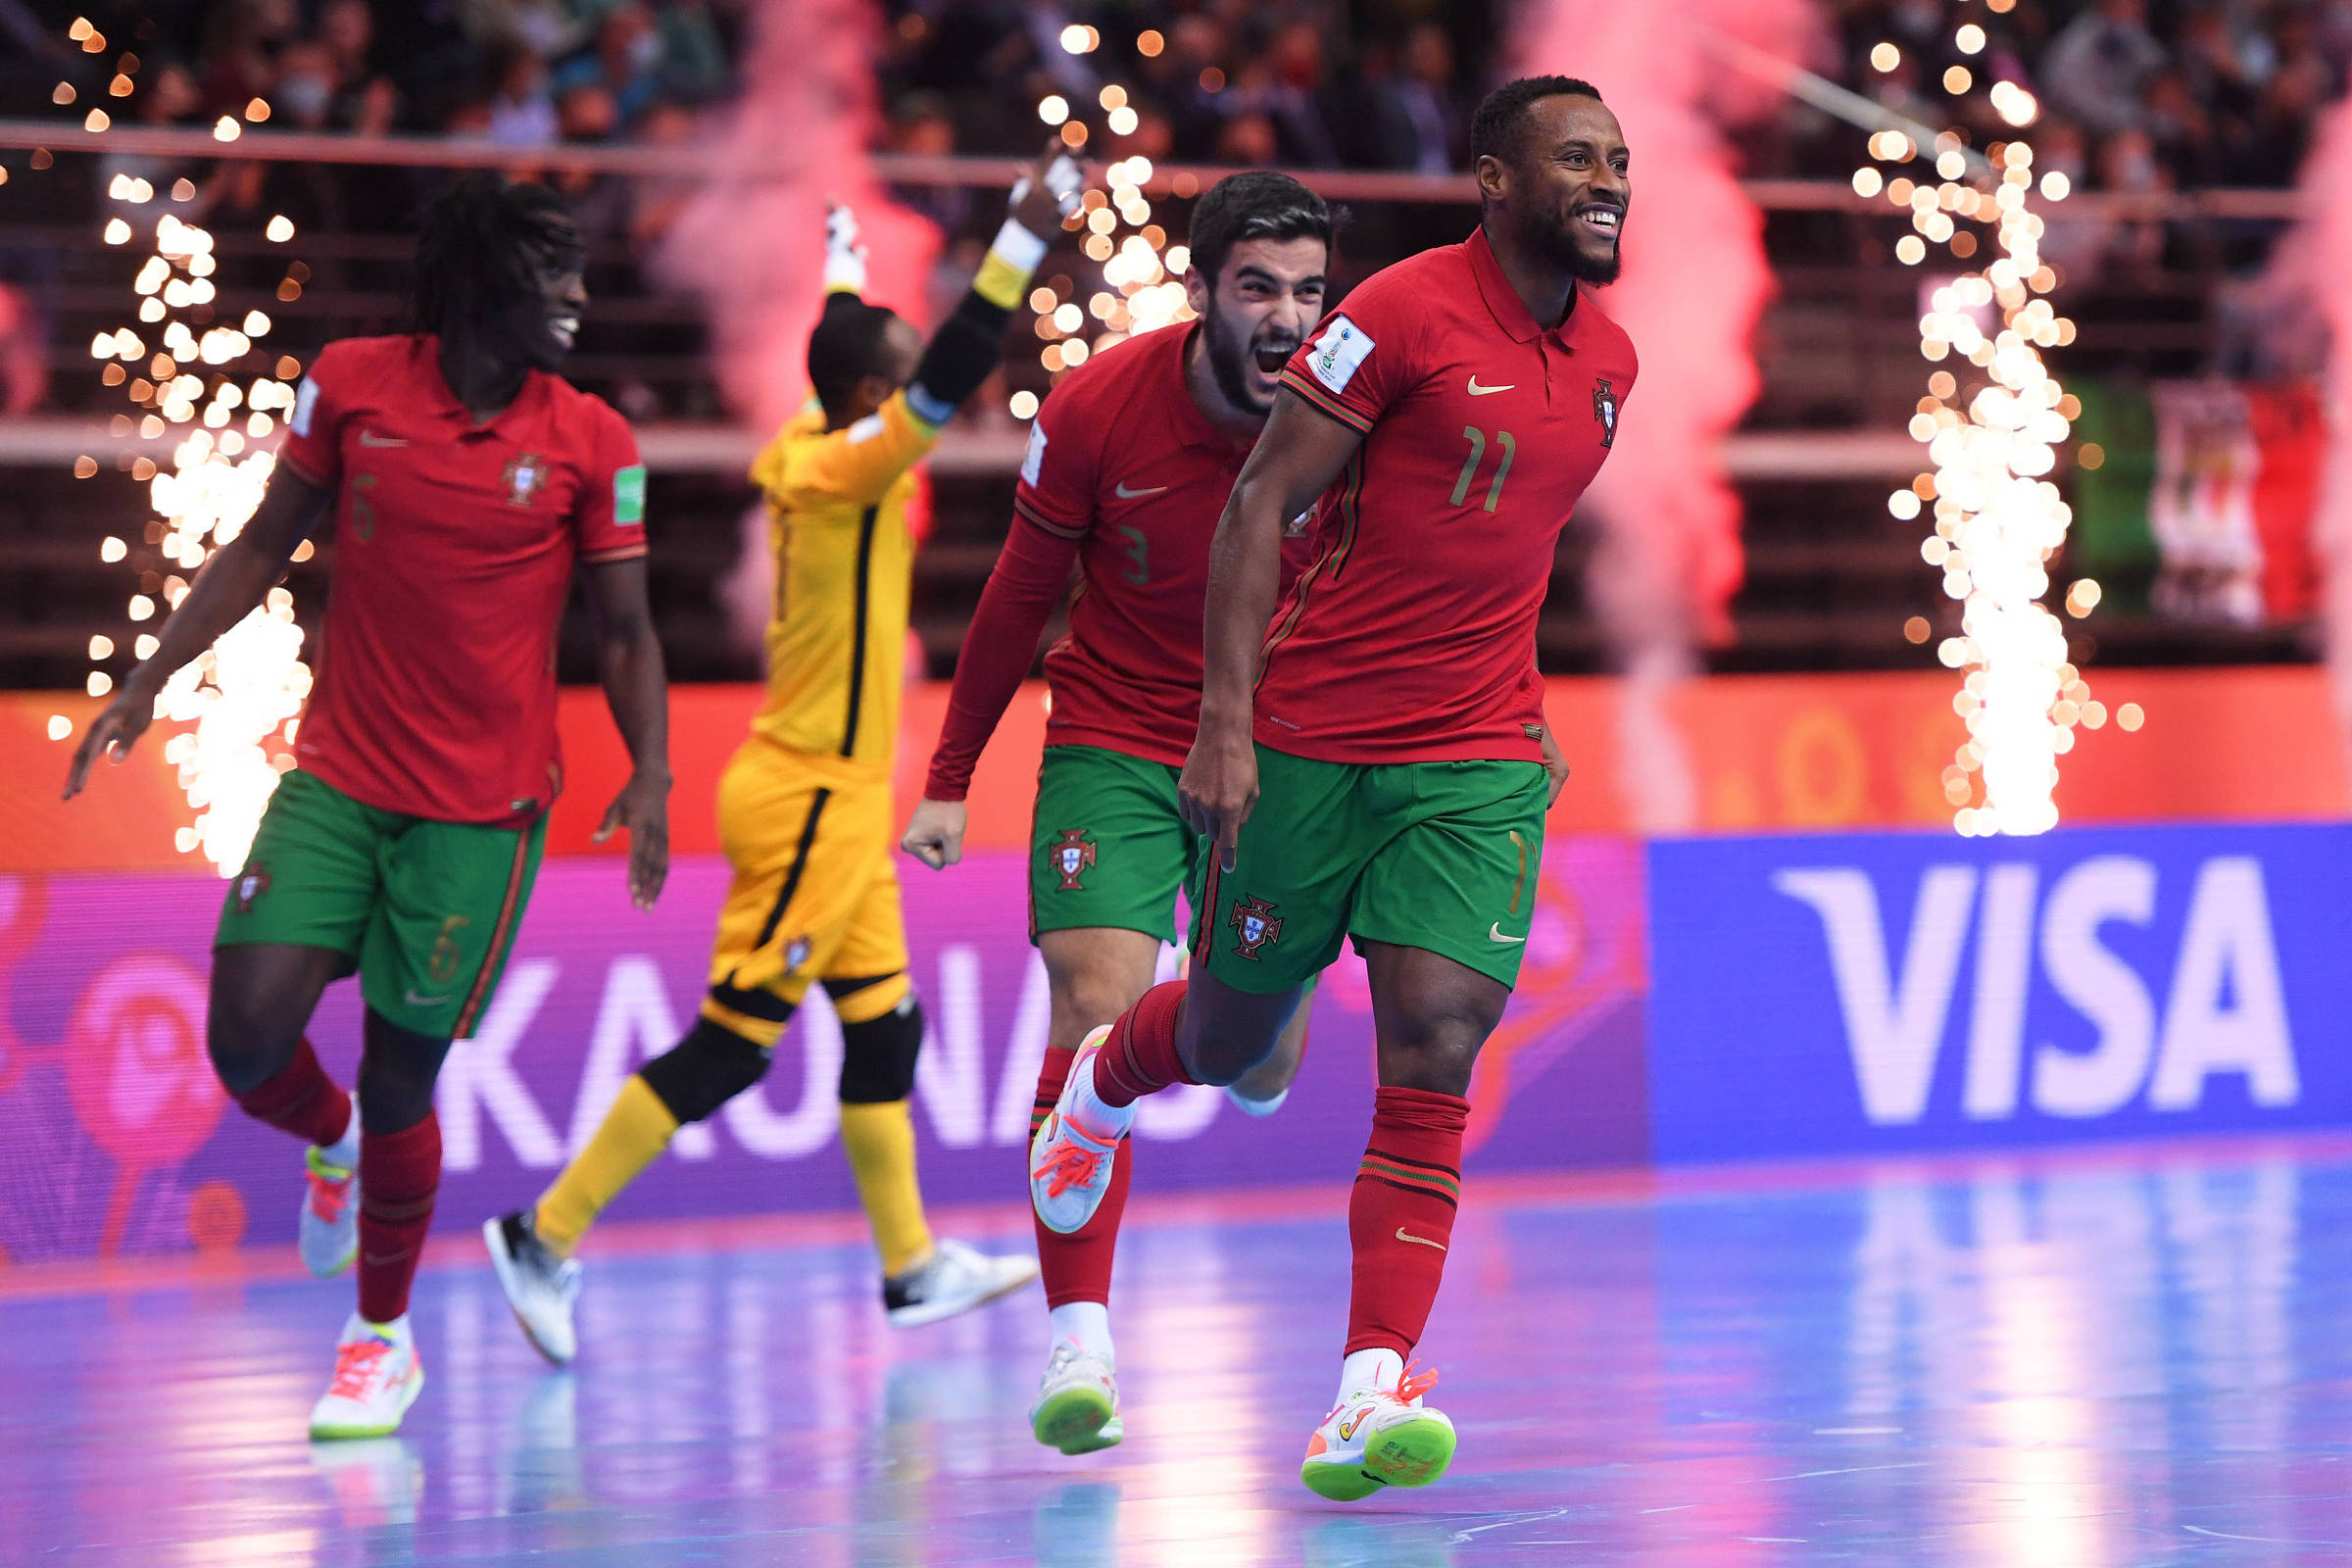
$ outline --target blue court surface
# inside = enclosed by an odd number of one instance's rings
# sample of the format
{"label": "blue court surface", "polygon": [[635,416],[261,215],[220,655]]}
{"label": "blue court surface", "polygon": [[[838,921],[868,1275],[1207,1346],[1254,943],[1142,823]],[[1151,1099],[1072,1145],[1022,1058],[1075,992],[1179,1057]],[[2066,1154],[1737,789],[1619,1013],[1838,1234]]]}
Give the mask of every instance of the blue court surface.
{"label": "blue court surface", "polygon": [[[399,1439],[314,1448],[303,1434],[351,1288],[291,1278],[271,1253],[221,1263],[0,1271],[0,1561],[86,1564],[512,1564],[1108,1565],[1911,1564],[2340,1563],[2352,1559],[2352,1146],[2337,1142],[2136,1147],[2060,1156],[1474,1184],[1425,1350],[1462,1438],[1453,1474],[1431,1489],[1332,1505],[1298,1486],[1296,1461],[1333,1392],[1348,1269],[1341,1192],[1135,1204],[1115,1300],[1129,1442],[1108,1453],[1068,1460],[1035,1446],[1022,1419],[1044,1349],[1043,1298],[1033,1291],[971,1318],[901,1335],[882,1323],[867,1251],[850,1222],[607,1230],[588,1272],[577,1371],[548,1371],[517,1334],[470,1237],[440,1237],[415,1305],[429,1383]],[[1025,1240],[1018,1213],[1000,1208],[958,1216],[997,1247]]]}

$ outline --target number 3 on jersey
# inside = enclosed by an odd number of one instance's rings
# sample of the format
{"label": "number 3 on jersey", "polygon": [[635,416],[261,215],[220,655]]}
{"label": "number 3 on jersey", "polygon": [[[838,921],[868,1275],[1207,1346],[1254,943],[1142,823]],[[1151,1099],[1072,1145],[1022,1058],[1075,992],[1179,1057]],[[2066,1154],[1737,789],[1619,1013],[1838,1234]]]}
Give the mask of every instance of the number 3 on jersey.
{"label": "number 3 on jersey", "polygon": [[1120,573],[1130,583],[1140,586],[1148,584],[1150,577],[1148,539],[1142,530],[1131,525],[1120,525],[1118,531],[1128,542],[1125,554],[1130,565]]}
{"label": "number 3 on jersey", "polygon": [[[1463,435],[1470,443],[1470,450],[1450,499],[1452,506],[1461,507],[1470,493],[1475,475],[1486,454],[1488,443],[1488,436],[1477,427],[1464,426]],[[1515,456],[1515,440],[1508,430],[1497,430],[1494,435],[1500,454],[1482,509],[1489,514],[1494,513]]]}

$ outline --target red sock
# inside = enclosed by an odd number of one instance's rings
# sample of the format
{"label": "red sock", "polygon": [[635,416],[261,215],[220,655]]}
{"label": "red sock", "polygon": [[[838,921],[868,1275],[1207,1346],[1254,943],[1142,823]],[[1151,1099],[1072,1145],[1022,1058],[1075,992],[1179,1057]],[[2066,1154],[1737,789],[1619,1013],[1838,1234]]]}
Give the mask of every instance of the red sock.
{"label": "red sock", "polygon": [[287,1065],[263,1083],[234,1097],[242,1109],[255,1118],[319,1147],[333,1146],[348,1131],[352,1110],[350,1096],[325,1074],[306,1037]]}
{"label": "red sock", "polygon": [[411,1287],[433,1210],[441,1165],[441,1138],[436,1115],[429,1111],[421,1121],[400,1132],[383,1136],[362,1131],[360,1165],[362,1203],[359,1225],[359,1311],[370,1323],[389,1323],[407,1311]]}
{"label": "red sock", "polygon": [[1469,1104],[1463,1098],[1412,1089],[1379,1087],[1372,1135],[1351,1193],[1348,1221],[1354,1260],[1346,1354],[1368,1348],[1388,1348],[1408,1356],[1420,1338],[1440,1285],[1459,1197],[1459,1162]]}
{"label": "red sock", "polygon": [[1095,1063],[1094,1088],[1104,1104],[1119,1107],[1173,1084],[1197,1082],[1187,1070],[1176,1050],[1176,1025],[1187,983],[1182,979],[1155,986],[1116,1021]]}
{"label": "red sock", "polygon": [[[1111,1181],[1095,1214],[1081,1230],[1067,1235],[1051,1231],[1032,1215],[1049,1309],[1079,1301],[1107,1303],[1117,1233],[1130,1184],[1134,1152],[1132,1140],[1125,1140],[1115,1161]],[[1075,1054],[1071,1051],[1050,1050],[1045,1054],[1030,1126],[1032,1137],[1058,1100]]]}

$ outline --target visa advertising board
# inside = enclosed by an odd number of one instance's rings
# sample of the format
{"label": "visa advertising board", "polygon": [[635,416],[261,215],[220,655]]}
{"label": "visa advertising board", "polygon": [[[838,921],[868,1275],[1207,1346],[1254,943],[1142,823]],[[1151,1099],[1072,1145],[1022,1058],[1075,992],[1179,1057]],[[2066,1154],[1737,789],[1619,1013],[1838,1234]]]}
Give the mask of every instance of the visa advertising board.
{"label": "visa advertising board", "polygon": [[2098,1138],[2285,1129],[2352,1121],[2352,827],[2230,825],[2072,829],[2034,839],[1973,840],[1920,832],[1665,841],[1648,847],[1652,972],[1647,1049],[1654,1150],[1660,1160],[1701,1160],[2034,1145]]}

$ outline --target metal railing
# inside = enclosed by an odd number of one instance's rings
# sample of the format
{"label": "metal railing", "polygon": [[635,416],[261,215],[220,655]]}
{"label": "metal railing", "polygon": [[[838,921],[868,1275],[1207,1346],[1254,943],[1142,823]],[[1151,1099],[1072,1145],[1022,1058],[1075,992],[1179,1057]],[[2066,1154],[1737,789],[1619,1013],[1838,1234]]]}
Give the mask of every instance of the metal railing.
{"label": "metal railing", "polygon": [[[720,168],[710,158],[681,157],[680,145],[565,143],[521,147],[479,139],[243,130],[230,141],[199,128],[123,125],[93,133],[66,121],[0,120],[0,148],[42,149],[57,154],[463,169],[521,169],[630,175],[686,183],[719,176]],[[2079,191],[2058,204],[2069,217],[2136,220],[2292,220],[2304,208],[2298,190],[2233,187],[2148,193]],[[1467,175],[1398,172],[1296,169],[1287,172],[1321,194],[1339,200],[1438,205],[1470,204],[1477,194]],[[886,183],[909,186],[1005,187],[1027,167],[1017,158],[875,153],[868,160],[873,176]],[[1748,199],[1764,211],[1826,211],[1899,217],[1883,198],[1865,198],[1837,180],[1765,178],[1740,182]],[[1184,195],[1238,170],[1227,166],[1173,164],[1155,167],[1149,187]],[[781,156],[770,166],[726,170],[728,178],[788,180],[808,177],[807,167]]]}

